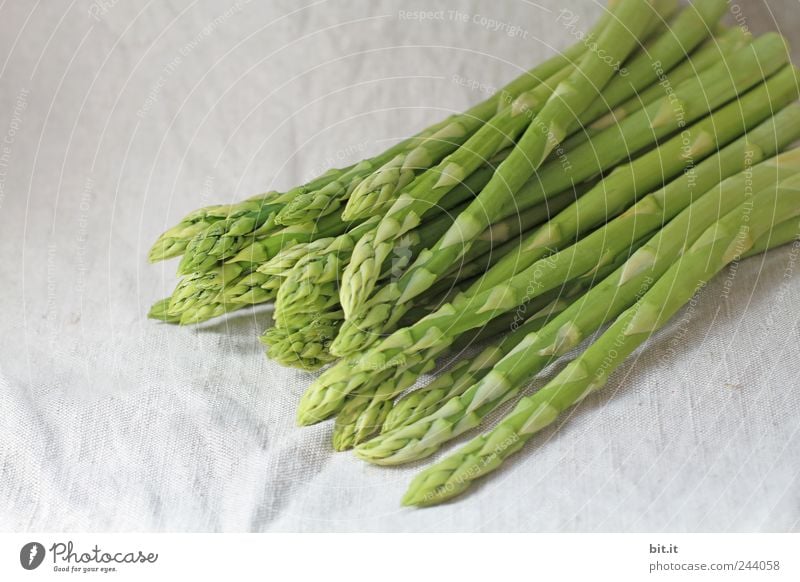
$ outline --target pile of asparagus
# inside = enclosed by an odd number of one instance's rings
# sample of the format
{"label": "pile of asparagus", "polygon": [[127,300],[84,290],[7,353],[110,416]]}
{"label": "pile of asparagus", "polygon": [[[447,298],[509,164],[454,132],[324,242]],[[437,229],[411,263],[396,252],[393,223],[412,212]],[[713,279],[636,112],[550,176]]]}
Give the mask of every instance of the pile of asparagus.
{"label": "pile of asparagus", "polygon": [[[453,438],[482,425],[488,414],[513,399],[517,405],[492,429],[424,471],[412,482],[403,503],[429,506],[456,495],[499,465],[563,412],[603,386],[621,362],[669,320],[711,278],[730,263],[796,239],[800,228],[800,150],[787,149],[800,137],[797,71],[788,61],[786,42],[776,33],[755,38],[739,28],[723,28],[726,0],[698,0],[681,9],[675,0],[617,0],[577,44],[517,78],[491,98],[351,167],[333,170],[286,192],[269,192],[238,203],[198,209],[162,235],[149,253],[153,262],[180,256],[180,281],[171,296],[154,304],[150,316],[170,323],[193,324],[260,303],[274,302],[274,326],[261,336],[270,359],[310,371],[327,367],[302,396],[296,417],[302,426],[335,417],[333,445],[374,464],[393,465],[428,457]],[[589,344],[548,384],[529,396],[523,393],[533,375],[583,343]],[[425,376],[444,363],[451,367],[424,385]]]}

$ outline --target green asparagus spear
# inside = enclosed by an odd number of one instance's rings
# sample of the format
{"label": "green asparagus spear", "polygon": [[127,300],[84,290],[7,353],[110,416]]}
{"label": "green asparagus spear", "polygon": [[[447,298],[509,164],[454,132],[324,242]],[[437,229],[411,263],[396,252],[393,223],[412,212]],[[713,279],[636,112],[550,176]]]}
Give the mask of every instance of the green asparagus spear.
{"label": "green asparagus spear", "polygon": [[427,415],[426,410],[436,407],[437,402],[456,396],[491,369],[491,365],[528,333],[538,329],[577,299],[597,278],[591,276],[583,278],[563,293],[550,293],[534,299],[526,308],[531,314],[528,320],[519,325],[515,320],[519,317],[515,314],[499,317],[474,334],[463,334],[452,348],[456,352],[474,343],[510,330],[515,330],[498,344],[485,349],[475,359],[461,361],[455,368],[426,387],[413,391],[399,401],[400,411],[395,413],[394,396],[405,390],[421,376],[432,369],[437,354],[430,352],[418,363],[399,373],[383,370],[383,379],[374,389],[364,393],[358,393],[347,401],[337,416],[333,437],[334,450],[341,451],[351,448],[365,441],[374,434],[393,424],[399,426]]}
{"label": "green asparagus spear", "polygon": [[267,354],[270,359],[282,365],[312,371],[317,369],[335,360],[335,357],[330,355],[327,346],[337,332],[342,317],[336,313],[333,321],[326,315],[311,319],[301,329],[288,329],[276,326],[266,330],[260,339],[267,349]]}
{"label": "green asparagus spear", "polygon": [[[391,250],[394,240],[419,224],[424,214],[450,189],[471,174],[486,157],[524,132],[517,146],[499,168],[477,199],[509,197],[527,180],[540,164],[540,160],[554,147],[556,141],[549,136],[561,138],[573,116],[587,107],[599,88],[605,86],[615,70],[596,55],[601,54],[622,63],[641,38],[652,13],[645,1],[623,0],[614,11],[614,19],[600,34],[596,42],[598,52],[588,51],[573,70],[564,70],[565,78],[561,79],[554,91],[545,85],[519,97],[514,103],[488,123],[458,150],[443,160],[439,166],[424,174],[401,194],[381,222],[373,236],[363,239],[354,255],[375,256],[374,262],[380,265]],[[355,267],[346,269],[342,284],[342,303],[347,319],[353,318],[364,307],[374,280],[365,284],[368,274]]]}
{"label": "green asparagus spear", "polygon": [[[291,199],[276,215],[275,223],[286,226],[297,225],[315,221],[338,210],[351,194],[359,191],[359,187],[376,175],[382,175],[385,181],[386,175],[385,170],[393,165],[399,165],[401,170],[396,176],[398,183],[404,185],[412,178],[415,171],[437,163],[443,156],[457,148],[476,131],[485,120],[476,116],[472,111],[456,116],[450,117],[444,126],[396,146],[372,160],[359,164],[339,180],[330,183],[321,189],[300,194]],[[484,115],[490,117],[493,113],[493,107],[484,107]]]}
{"label": "green asparagus spear", "polygon": [[168,308],[171,297],[167,297],[157,301],[151,306],[148,315],[149,318],[159,320],[168,323],[178,324],[180,320],[180,317],[171,315]]}
{"label": "green asparagus spear", "polygon": [[[191,238],[201,235],[209,226],[227,218],[232,214],[243,210],[252,211],[254,202],[258,203],[256,209],[265,204],[271,204],[277,197],[282,199],[281,208],[274,208],[275,213],[281,210],[283,205],[294,197],[322,189],[330,183],[341,180],[343,176],[354,169],[356,165],[343,168],[330,170],[304,185],[293,189],[288,193],[271,192],[253,197],[238,204],[209,206],[192,212],[176,225],[163,234],[156,242],[151,253],[151,260],[155,261],[173,257],[182,254]],[[564,51],[518,77],[498,92],[495,96],[474,108],[479,116],[486,115],[484,109],[500,111],[513,98],[534,88],[543,81],[569,65],[581,56],[587,50],[583,42],[578,42]],[[668,18],[677,8],[676,0],[657,0],[655,7],[662,18]],[[610,15],[606,12],[590,33],[589,38],[596,36],[608,23]],[[411,144],[417,144],[411,139],[395,147],[382,163],[392,158],[394,154]],[[450,120],[448,119],[420,133],[418,137],[434,132],[446,125]],[[371,164],[375,164],[374,160],[366,160]]]}
{"label": "green asparagus spear", "polygon": [[511,455],[521,449],[532,436],[554,422],[559,415],[605,385],[612,372],[637,348],[668,322],[671,317],[704,285],[728,264],[739,259],[754,245],[754,241],[769,233],[776,218],[800,217],[800,176],[796,175],[757,193],[758,205],[747,200],[707,229],[642,298],[618,317],[607,331],[541,390],[521,400],[510,414],[492,431],[474,439],[459,451],[427,469],[413,480],[403,500],[403,504],[426,506],[442,502],[464,492],[474,480],[495,470]]}
{"label": "green asparagus spear", "polygon": [[178,322],[181,325],[190,325],[202,323],[240,309],[247,307],[243,304],[236,304],[224,303],[218,294],[204,299],[184,308],[180,314],[180,318]]}
{"label": "green asparagus spear", "polygon": [[[365,393],[359,393],[347,400],[336,418],[333,436],[333,448],[338,451],[346,450],[363,442],[380,430],[393,409],[393,398],[416,382],[420,376],[432,369],[435,364],[435,359],[439,354],[429,353],[416,364],[398,374],[396,370],[389,369],[381,371],[382,381],[376,385],[375,389]],[[536,313],[511,335],[521,340],[525,334],[521,330],[533,331],[541,327],[550,318],[565,308],[567,302],[559,298],[544,296],[533,301],[530,309]],[[474,334],[467,334],[473,342],[497,335],[497,331],[492,322]],[[501,323],[506,330],[513,322],[510,318],[500,317]],[[487,361],[486,356],[482,354],[482,361]],[[492,347],[486,350],[492,352]]]}
{"label": "green asparagus spear", "polygon": [[[292,345],[304,344],[303,353],[317,355],[327,353],[329,345],[343,319],[339,304],[337,283],[341,270],[336,266],[345,261],[353,244],[346,245],[340,236],[327,252],[305,256],[282,283],[276,300],[275,319],[282,331],[265,334],[264,341],[272,349],[267,353],[282,364],[290,365],[295,359],[282,357],[288,351],[284,344],[290,341]],[[549,214],[565,207],[572,199],[573,193],[565,193],[552,199],[548,204],[532,208],[520,215],[511,217],[487,229],[480,241],[473,249],[473,254],[482,256],[488,253],[495,253],[499,256],[504,252],[494,247],[507,241],[511,243],[513,238],[546,220]],[[420,228],[420,232],[411,240],[414,233],[409,233],[409,246],[407,250],[412,256],[416,249],[431,243],[447,226],[452,219],[450,215],[441,215],[438,219]],[[317,329],[308,329],[308,321],[314,321],[321,317],[325,318],[325,334],[321,336]],[[317,358],[316,367],[329,363],[335,358],[329,356]],[[384,267],[388,275],[401,266],[390,262]],[[303,367],[309,369],[312,365],[312,359],[310,355],[301,360]],[[459,276],[454,276],[453,284],[459,283]],[[306,259],[310,264],[310,269],[305,269]],[[467,267],[462,272],[466,274],[472,271]],[[472,260],[473,256],[468,255],[465,260]]]}
{"label": "green asparagus spear", "polygon": [[797,245],[800,240],[800,223],[795,219],[790,219],[774,226],[767,236],[763,236],[755,242],[754,246],[742,258],[746,258],[760,254],[772,249],[791,243]]}
{"label": "green asparagus spear", "polygon": [[183,275],[206,271],[217,266],[220,261],[233,262],[241,261],[262,263],[277,255],[280,251],[295,244],[313,241],[324,237],[335,236],[348,230],[354,226],[341,220],[340,214],[330,214],[317,221],[286,227],[275,231],[273,222],[275,211],[282,204],[277,203],[263,206],[255,213],[237,215],[216,223],[189,243],[178,269],[179,274]]}
{"label": "green asparagus spear", "polygon": [[[328,353],[328,345],[338,331],[343,318],[339,305],[338,284],[343,266],[349,257],[355,242],[369,224],[365,224],[348,233],[332,239],[323,239],[310,244],[301,257],[288,272],[280,273],[284,278],[277,297],[274,317],[281,331],[265,332],[263,342],[269,346],[268,356],[285,365],[291,365],[295,362],[300,363],[304,369],[315,369],[336,359]],[[414,245],[426,244],[445,230],[452,218],[446,214],[442,214],[437,219],[421,228],[419,233],[410,233],[407,242],[407,251],[412,254]],[[302,343],[302,359],[293,357]],[[318,324],[321,319],[325,325]]]}
{"label": "green asparagus spear", "polygon": [[[285,194],[273,191],[257,195],[235,204],[219,205],[214,205],[198,209],[189,214],[176,225],[161,235],[157,240],[150,251],[149,258],[152,263],[181,255],[186,249],[191,240],[203,234],[208,228],[217,223],[236,216],[251,215],[267,204],[274,209],[278,208],[271,205],[287,198]],[[322,187],[338,178],[351,168],[330,170],[305,185],[296,188],[293,192],[302,192],[308,189],[316,189]]]}
{"label": "green asparagus spear", "polygon": [[[403,391],[429,369],[438,352],[429,352],[421,361],[398,374],[405,383],[399,384],[394,381],[395,374],[386,373],[381,383],[351,399],[337,417],[334,439],[335,450],[343,450],[361,442],[378,429],[393,407],[385,402]],[[491,228],[483,236],[486,245],[496,244],[498,240],[507,240],[504,244],[490,250],[471,262],[457,268],[448,283],[454,293],[458,293],[460,283],[476,270],[481,272],[487,263],[491,264],[494,255],[501,257],[519,244],[516,238],[518,231],[527,229],[525,217],[528,211],[519,218],[515,217]],[[474,341],[482,337],[491,337],[514,325],[516,315],[511,313],[512,317],[500,317],[479,329],[477,334],[464,334],[454,343],[456,347],[464,341]],[[552,315],[565,307],[564,299],[555,299],[547,294],[535,300],[529,308],[539,304],[537,319],[542,319],[545,314]],[[540,222],[545,212],[554,213],[565,206],[577,193],[567,192],[540,208],[539,217],[529,222]],[[431,289],[433,301],[420,303],[424,312],[432,312],[444,303],[437,290]],[[417,320],[412,311],[408,319],[412,322]],[[471,251],[476,252],[481,248],[476,245]],[[514,237],[508,240],[512,227]]]}
{"label": "green asparagus spear", "polygon": [[[798,97],[798,71],[791,66],[787,66],[762,84],[683,131],[679,135],[627,165],[618,167],[595,189],[522,242],[518,252],[507,256],[467,292],[475,293],[503,282],[509,269],[520,270],[531,265],[555,248],[562,248],[573,241],[576,229],[586,229],[598,225],[626,207],[640,195],[648,193],[662,181],[687,170],[691,173],[699,162],[794,100]],[[795,108],[791,107],[787,117],[792,118]]]}
{"label": "green asparagus spear", "polygon": [[[488,347],[474,358],[460,360],[445,374],[438,377],[428,385],[418,390],[411,392],[396,402],[383,425],[381,432],[386,433],[390,431],[413,423],[433,413],[451,399],[461,395],[470,387],[484,377],[500,359],[509,353],[528,333],[540,329],[551,319],[564,311],[573,304],[593,286],[617,269],[637,247],[636,246],[617,257],[614,262],[604,266],[598,270],[578,278],[568,284],[562,289],[557,289],[536,299],[544,299],[546,306],[539,311],[528,315],[532,310],[528,304],[523,315],[516,311],[494,320],[503,320],[506,328],[513,332],[496,344]],[[523,316],[528,318],[521,326],[519,321]],[[460,344],[460,339],[454,345]]]}
{"label": "green asparagus spear", "polygon": [[237,262],[239,263],[223,264],[205,273],[197,273],[184,277],[178,284],[169,301],[169,312],[173,315],[179,315],[190,307],[220,299],[227,303],[244,304],[262,303],[274,299],[277,288],[277,282],[275,277],[256,272],[257,263]]}
{"label": "green asparagus spear", "polygon": [[[302,399],[298,414],[298,421],[308,423],[318,421],[337,410],[345,396],[370,384],[368,369],[402,364],[414,353],[447,344],[461,332],[484,324],[501,313],[512,309],[536,295],[547,291],[603,262],[606,256],[613,258],[629,243],[640,238],[660,225],[659,221],[644,220],[648,215],[636,215],[630,232],[623,231],[613,236],[605,236],[606,228],[600,229],[587,239],[554,255],[541,260],[512,276],[513,270],[502,278],[502,283],[475,294],[468,293],[411,326],[399,330],[363,354],[343,361],[328,370],[314,382]],[[685,200],[697,188],[708,189],[722,177],[738,171],[745,157],[742,151],[750,151],[747,136],[681,178],[670,188],[671,198]],[[775,122],[769,120],[749,136],[761,149],[753,155],[756,159],[765,152],[775,152],[775,147],[783,147],[796,137],[799,112],[796,106],[791,106],[777,116],[780,123],[776,138]],[[616,220],[614,224],[623,225],[632,223],[630,214]],[[743,106],[733,118],[744,119],[748,117]]]}
{"label": "green asparagus spear", "polygon": [[[193,238],[199,238],[212,226],[220,222],[228,222],[229,226],[241,232],[245,220],[256,219],[254,226],[264,231],[267,224],[271,225],[286,204],[303,207],[299,202],[292,202],[299,198],[306,198],[311,193],[325,190],[332,183],[349,182],[344,177],[354,173],[360,177],[362,173],[356,170],[357,164],[351,167],[330,170],[317,178],[284,194],[273,192],[256,196],[237,204],[212,206],[196,210],[166,232],[156,241],[149,255],[152,262],[178,256],[183,253]],[[560,54],[520,76],[506,86],[493,97],[469,111],[474,117],[487,118],[494,112],[493,108],[498,111],[515,97],[534,88],[544,80],[571,64],[585,52],[585,42],[579,42]],[[452,120],[448,119],[422,132],[417,136],[390,149],[382,155],[361,164],[361,170],[378,166],[390,160],[399,152],[413,148],[431,134],[447,126]],[[655,7],[661,18],[668,18],[677,8],[676,0],[656,0]],[[590,38],[597,35],[608,23],[611,15],[605,14],[590,34]],[[262,206],[271,206],[270,211],[265,213],[259,212]],[[335,205],[324,205],[325,210],[333,212]],[[214,237],[225,231],[217,225],[217,234],[211,233]],[[235,215],[244,220],[236,221]]]}
{"label": "green asparagus spear", "polygon": [[[596,153],[582,152],[571,169],[574,173],[579,160],[599,161],[602,156],[624,155],[625,150],[638,150],[656,135],[667,135],[676,129],[685,128],[686,124],[756,83],[760,72],[768,74],[786,60],[785,44],[779,35],[766,35],[751,46],[744,49],[721,68],[714,67],[696,79],[688,81],[676,89],[680,108],[668,97],[592,139],[586,146],[600,146]],[[433,248],[420,254],[415,262],[400,279],[380,289],[367,303],[363,310],[347,320],[330,349],[340,356],[357,352],[379,339],[382,333],[393,329],[405,310],[405,303],[435,282],[471,244],[474,235],[468,234],[463,245],[455,242],[465,233],[471,233],[472,226],[464,226],[465,221],[479,224],[494,213],[480,202],[486,188]],[[715,123],[696,126],[701,130],[687,136],[685,132],[669,142],[670,161],[665,169],[666,176],[679,171],[695,158],[701,158],[714,150],[718,139],[730,139],[741,134],[743,124],[739,106],[735,102],[711,117]],[[485,288],[508,277],[509,262],[518,270],[541,258],[544,252],[574,239],[574,230],[555,223],[552,227],[546,225],[520,248],[522,252],[506,258],[503,265],[494,267],[480,284]],[[660,148],[617,170],[608,195],[627,202],[640,184],[650,182],[649,187],[664,178],[661,166],[662,149]],[[795,99],[797,82],[792,67],[785,67],[783,71],[741,99],[757,114],[756,122],[770,114],[770,89],[779,89],[781,99]],[[593,219],[597,225],[617,203],[606,203],[605,192],[598,192],[596,196],[583,196],[577,204],[581,207],[580,223],[588,227]],[[518,193],[516,203],[523,199],[541,200],[544,196],[545,177],[541,174]],[[597,218],[586,218],[582,211],[599,204],[601,211]],[[615,136],[622,141],[614,146],[607,141]],[[575,210],[568,209],[563,215],[575,216]],[[716,124],[720,120],[730,118],[728,125]],[[727,65],[734,67],[735,73],[728,72]],[[566,174],[560,166],[555,172]],[[347,281],[346,276],[341,284],[345,288]],[[653,131],[642,131],[643,125]],[[344,288],[343,297],[350,291]]]}
{"label": "green asparagus spear", "polygon": [[614,77],[603,90],[600,99],[595,99],[575,118],[571,119],[567,135],[571,134],[582,126],[589,125],[608,112],[609,108],[617,105],[645,90],[658,80],[658,71],[669,71],[686,58],[688,54],[709,36],[715,25],[725,13],[728,7],[727,0],[696,0],[691,4],[683,9],[656,41],[625,64],[625,74]]}
{"label": "green asparagus spear", "polygon": [[[313,243],[285,276],[285,281],[281,288],[276,306],[276,314],[280,317],[292,318],[292,314],[319,312],[327,308],[320,304],[318,296],[332,297],[338,305],[338,286],[344,266],[349,261],[356,242],[376,224],[377,219],[373,218],[349,232],[332,239],[322,239],[316,242],[328,241],[326,245]],[[449,212],[441,213],[431,221],[412,232],[400,242],[393,259],[380,266],[384,275],[388,275],[389,271],[405,268],[410,260],[418,251],[436,240],[447,228],[453,219],[452,214],[456,214],[464,208],[463,204]]]}
{"label": "green asparagus spear", "polygon": [[443,402],[460,394],[491,369],[492,365],[524,338],[526,334],[539,329],[574,302],[593,285],[615,270],[643,240],[629,248],[613,262],[574,280],[562,289],[557,289],[535,298],[516,312],[505,314],[496,318],[480,329],[461,335],[451,348],[451,353],[456,353],[478,341],[510,332],[499,344],[486,348],[473,360],[463,361],[447,374],[430,385],[412,392],[398,402],[403,404],[400,411],[390,420],[394,409],[393,398],[407,388],[407,384],[431,369],[432,360],[439,355],[435,350],[427,352],[424,359],[400,374],[406,382],[402,384],[395,383],[389,377],[373,390],[358,393],[347,402],[337,417],[334,433],[334,446],[338,451],[358,445],[380,429],[387,430],[387,424],[397,423],[401,425],[423,417],[437,409],[437,402]]}
{"label": "green asparagus spear", "polygon": [[[347,220],[365,219],[382,213],[389,203],[393,202],[397,194],[410,184],[419,174],[435,165],[429,162],[438,162],[442,156],[427,155],[418,157],[424,160],[424,164],[417,164],[407,156],[402,154],[397,156],[380,169],[359,184],[350,195],[343,217]],[[551,89],[571,71],[569,64],[576,61],[585,51],[586,41],[570,48],[552,64],[535,69],[532,73]],[[659,0],[653,4],[657,17],[651,17],[646,28],[648,34],[661,29],[659,25],[665,18],[669,18],[677,8],[677,2]],[[511,84],[490,99],[497,112],[509,101],[537,87],[529,85],[523,92],[521,84]],[[481,104],[482,109],[479,113],[476,108],[459,117],[458,121],[469,128],[465,135],[475,133],[482,123],[490,118],[485,116],[492,109]],[[609,15],[605,15],[589,34],[588,39],[596,38],[610,21]],[[694,30],[694,19],[688,20],[683,17],[678,20],[688,28]],[[544,99],[549,91],[545,88],[541,94],[531,98],[532,102]],[[702,0],[703,4],[714,2],[721,4],[721,0]],[[699,12],[710,11],[702,6]]]}
{"label": "green asparagus spear", "polygon": [[[318,223],[310,223],[287,227],[260,238],[251,235],[247,237],[250,242],[233,256],[226,259],[227,263],[245,262],[263,264],[259,271],[271,275],[281,264],[280,271],[285,271],[307,253],[325,247],[329,243],[316,243],[323,238],[329,239],[342,234],[358,239],[367,231],[368,224],[352,225],[342,222],[337,214],[323,217]],[[452,191],[443,199],[438,213],[451,209],[469,199],[487,183],[494,170],[494,165],[503,159],[507,152],[500,152],[497,156],[467,180]],[[212,257],[207,257],[202,261],[216,265]],[[244,239],[238,246],[244,244]]]}
{"label": "green asparagus spear", "polygon": [[[503,102],[536,88],[541,83],[541,79],[558,75],[560,70],[569,66],[564,62],[586,52],[579,44],[555,62],[565,63],[545,78],[540,76],[552,69],[552,66],[538,67],[506,87],[482,103],[459,115],[453,116],[419,136],[395,147],[366,163],[361,164],[338,180],[317,191],[309,191],[294,197],[278,214],[275,219],[278,224],[292,225],[315,220],[338,209],[351,196],[371,198],[376,190],[389,197],[412,181],[416,175],[434,166],[446,155],[458,148],[488,120],[494,115]],[[344,219],[349,220],[366,217],[363,202],[356,211],[356,204],[344,211]],[[656,2],[655,9],[670,13],[674,10],[674,2]],[[609,26],[610,18],[602,19],[595,29],[601,31]],[[656,18],[650,18],[645,29],[652,30],[655,26]]]}
{"label": "green asparagus spear", "polygon": [[[776,158],[729,179],[686,208],[685,200],[692,195],[687,189],[658,192],[644,198],[627,215],[633,220],[667,220],[678,211],[682,212],[617,271],[588,293],[581,301],[566,310],[538,333],[527,336],[479,382],[460,396],[445,403],[438,411],[394,433],[387,433],[365,445],[358,453],[361,457],[379,464],[403,463],[432,454],[445,442],[478,425],[484,417],[508,399],[516,397],[530,376],[540,371],[554,358],[574,348],[607,321],[611,320],[633,304],[641,294],[669,268],[685,247],[689,245],[719,216],[718,208],[723,214],[744,201],[748,187],[758,190],[775,182],[776,172],[785,177],[799,172],[797,151],[782,159]],[[748,165],[750,153],[746,150],[742,158]],[[591,305],[603,305],[603,310],[591,310]]]}
{"label": "green asparagus spear", "polygon": [[[418,136],[393,148],[358,168],[315,191],[310,189],[295,197],[278,215],[276,220],[279,224],[290,225],[314,220],[337,209],[351,194],[356,196],[355,201],[346,208],[343,216],[347,221],[371,216],[365,210],[365,198],[372,200],[374,195],[392,197],[392,192],[403,188],[420,172],[434,165],[445,155],[459,146],[485,122],[518,96],[535,89],[545,81],[558,76],[586,52],[586,42],[580,42],[517,78],[488,99],[460,115],[453,116]],[[675,0],[658,0],[653,8],[663,18],[672,14],[676,8]],[[595,37],[610,24],[612,18],[607,13],[590,32],[589,38]],[[655,18],[648,22],[648,28],[653,29]]]}
{"label": "green asparagus spear", "polygon": [[569,152],[607,128],[632,115],[663,96],[670,87],[674,87],[725,60],[752,42],[752,35],[739,27],[735,27],[707,41],[686,60],[668,72],[655,58],[651,64],[659,76],[658,82],[639,92],[628,100],[574,133],[561,144],[560,150]]}
{"label": "green asparagus spear", "polygon": [[[350,220],[382,215],[386,211],[386,207],[396,200],[396,195],[413,182],[416,177],[429,170],[436,172],[435,168],[444,156],[424,155],[409,159],[405,156],[397,156],[361,183],[354,190],[343,213],[343,218]],[[481,163],[500,149],[498,145],[507,144],[509,136],[497,135],[502,129],[503,112],[497,118],[485,119],[472,119],[465,114],[465,119],[460,122],[462,126],[469,127],[460,134],[470,140],[462,139],[459,145],[470,151],[472,156]],[[551,94],[560,81],[572,72],[573,68],[568,65],[519,99],[528,99],[544,100]],[[509,134],[513,136],[524,128],[525,119],[516,118],[516,126],[509,126]],[[474,143],[484,143],[484,149],[480,152],[472,152],[471,148]],[[446,155],[456,151],[458,147],[453,147],[443,153]],[[494,133],[496,138],[490,141],[486,137]],[[488,121],[488,127],[481,128]],[[480,155],[486,156],[479,159]],[[423,161],[417,161],[421,157]]]}
{"label": "green asparagus spear", "polygon": [[[437,350],[428,351],[416,364],[400,371],[383,370],[381,380],[374,388],[351,397],[337,416],[333,437],[334,449],[340,451],[356,446],[383,428],[395,422],[398,426],[425,416],[427,409],[435,409],[437,402],[456,396],[489,371],[494,363],[530,332],[541,328],[548,320],[562,312],[590,287],[617,268],[630,253],[630,249],[612,263],[577,279],[563,289],[557,289],[534,299],[519,312],[500,316],[475,332],[462,334],[453,345],[451,352],[456,353],[481,340],[512,332],[498,344],[485,349],[473,360],[462,361],[451,371],[430,385],[412,392],[400,400],[401,410],[390,420],[394,411],[393,398],[414,383],[422,375],[432,369],[435,359],[439,354]],[[521,312],[529,319],[520,323]]]}
{"label": "green asparagus spear", "polygon": [[[514,233],[505,233],[515,228],[513,217],[516,212],[511,209],[498,220],[498,227],[489,228],[479,237],[476,248],[471,249],[470,253],[459,262],[453,264],[446,279],[429,294],[436,297],[439,292],[452,286],[455,281],[461,281],[483,271],[495,260],[505,253],[498,248],[498,241],[504,240],[510,245],[518,244],[513,240],[518,232],[525,232],[533,223],[525,212],[521,213]],[[371,243],[377,231],[373,228],[368,228],[357,240],[341,279],[342,280],[349,276],[352,281],[360,281],[346,288],[340,287],[341,305],[357,303],[361,298],[349,298],[343,295],[348,290],[357,290],[362,294],[369,294],[377,283],[382,279],[382,268],[395,252],[398,245],[403,246],[405,235],[382,246],[380,253],[372,252],[376,249]],[[451,199],[463,201],[475,196],[487,184],[493,173],[480,169],[445,196],[442,201],[443,207],[450,208]],[[583,195],[590,188],[588,183],[579,185],[572,189],[572,193],[564,192],[541,205],[533,214],[540,221],[562,210],[565,202]],[[482,253],[490,253],[487,260],[482,262],[476,259]],[[401,268],[393,271],[399,276],[408,265],[406,262]],[[501,161],[508,152],[504,151],[499,158],[495,155],[494,162]],[[425,248],[434,243],[435,240],[425,241]],[[383,257],[383,263],[377,263],[378,256]],[[467,190],[471,196],[466,196],[461,193]],[[462,270],[468,265],[473,271]],[[413,259],[417,253],[407,258]]]}
{"label": "green asparagus spear", "polygon": [[152,263],[169,259],[182,255],[190,241],[198,235],[204,232],[214,223],[224,219],[231,211],[231,205],[218,205],[201,209],[190,214],[183,219],[176,225],[160,235],[149,251],[148,260]]}

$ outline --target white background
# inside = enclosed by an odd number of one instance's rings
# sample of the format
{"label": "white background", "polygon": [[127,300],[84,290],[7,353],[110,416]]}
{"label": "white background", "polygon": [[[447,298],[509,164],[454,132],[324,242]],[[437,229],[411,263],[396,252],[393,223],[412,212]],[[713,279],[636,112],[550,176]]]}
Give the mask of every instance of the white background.
{"label": "white background", "polygon": [[[373,468],[330,449],[331,422],[302,430],[294,426],[294,406],[313,376],[268,363],[255,337],[269,324],[269,310],[241,314],[194,329],[160,325],[144,318],[150,303],[171,291],[175,263],[147,265],[145,252],[158,234],[193,208],[299,183],[329,166],[355,161],[485,96],[453,83],[453,74],[497,86],[570,43],[554,19],[556,6],[566,6],[591,23],[601,7],[585,0],[476,2],[440,1],[434,7],[518,24],[525,33],[512,37],[472,22],[400,20],[398,11],[430,8],[430,2],[416,1],[225,2],[6,2],[0,5],[0,139],[6,147],[0,181],[0,530],[23,531],[797,531],[800,518],[800,352],[800,277],[786,272],[797,253],[785,248],[739,266],[730,295],[723,297],[724,274],[704,291],[691,322],[666,328],[596,396],[583,403],[562,427],[545,431],[501,470],[460,501],[427,510],[401,509],[398,501],[411,477],[425,464],[399,469]],[[740,1],[749,27],[797,33],[800,11],[796,0]]]}

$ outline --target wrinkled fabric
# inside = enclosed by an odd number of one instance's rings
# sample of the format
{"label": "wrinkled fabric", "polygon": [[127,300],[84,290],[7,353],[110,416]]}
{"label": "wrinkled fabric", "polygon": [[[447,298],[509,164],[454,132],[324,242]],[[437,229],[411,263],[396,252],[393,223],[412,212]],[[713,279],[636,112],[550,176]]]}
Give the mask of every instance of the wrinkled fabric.
{"label": "wrinkled fabric", "polygon": [[[612,377],[606,389],[591,397],[459,501],[423,511],[399,507],[407,483],[427,462],[400,468],[375,468],[331,449],[332,421],[301,429],[294,425],[294,406],[314,375],[281,367],[265,359],[256,336],[271,323],[269,308],[240,312],[198,327],[179,328],[145,319],[149,304],[172,291],[176,261],[147,265],[146,252],[158,234],[198,206],[235,200],[270,189],[286,189],[331,167],[350,164],[449,114],[477,102],[520,72],[574,41],[554,19],[563,6],[588,25],[601,12],[598,4],[576,0],[434,2],[413,1],[97,2],[4,4],[0,11],[0,193],[2,306],[0,325],[0,531],[797,531],[800,517],[800,339],[798,250],[785,247],[726,271]],[[769,1],[770,11],[757,2],[742,3],[747,23],[757,30],[776,28],[800,41],[795,1]],[[564,364],[559,362],[531,384],[540,387]]]}

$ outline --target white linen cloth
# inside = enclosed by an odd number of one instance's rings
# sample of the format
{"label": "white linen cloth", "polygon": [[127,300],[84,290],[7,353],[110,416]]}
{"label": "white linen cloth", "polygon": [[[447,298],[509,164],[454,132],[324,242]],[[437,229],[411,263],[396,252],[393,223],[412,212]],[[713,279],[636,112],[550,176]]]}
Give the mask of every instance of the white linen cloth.
{"label": "white linen cloth", "polygon": [[[193,329],[164,325],[145,319],[148,306],[172,290],[175,262],[148,266],[145,253],[158,234],[194,208],[293,185],[326,169],[365,157],[453,111],[459,111],[573,40],[554,19],[560,6],[572,10],[588,26],[600,12],[600,4],[581,0],[427,1],[120,2],[79,0],[71,3],[7,2],[0,7],[0,171],[0,289],[0,530],[105,531],[797,531],[800,517],[800,344],[798,251],[787,248],[748,261],[709,284],[686,320],[673,322],[561,426],[544,432],[503,468],[459,501],[423,511],[399,507],[407,483],[426,463],[395,469],[373,467],[330,449],[331,421],[303,430],[294,425],[294,405],[313,376],[267,362],[256,337],[269,323],[269,309],[240,313]],[[755,30],[799,31],[796,0],[742,3],[742,16]],[[533,384],[538,387],[555,372],[550,369]]]}

